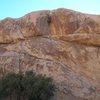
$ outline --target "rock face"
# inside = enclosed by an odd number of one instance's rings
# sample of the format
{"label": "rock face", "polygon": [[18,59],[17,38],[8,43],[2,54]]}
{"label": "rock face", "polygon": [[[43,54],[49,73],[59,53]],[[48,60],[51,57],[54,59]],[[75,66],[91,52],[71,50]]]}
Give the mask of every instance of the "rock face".
{"label": "rock face", "polygon": [[7,72],[11,71],[18,72],[20,71],[23,72],[27,70],[32,70],[40,74],[44,74],[53,78],[57,88],[57,92],[55,94],[54,100],[100,100],[100,15],[93,15],[85,14],[66,9],[56,9],[58,10],[48,11],[43,11],[33,12],[26,15],[22,17],[17,19],[7,18],[3,20],[0,21],[0,75],[2,75]]}

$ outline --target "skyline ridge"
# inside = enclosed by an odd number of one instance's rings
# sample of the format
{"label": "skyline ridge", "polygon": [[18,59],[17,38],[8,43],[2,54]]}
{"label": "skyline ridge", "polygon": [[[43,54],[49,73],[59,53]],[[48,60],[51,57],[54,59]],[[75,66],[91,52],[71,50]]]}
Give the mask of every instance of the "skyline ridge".
{"label": "skyline ridge", "polygon": [[100,1],[96,0],[95,1],[87,0],[89,1],[85,0],[73,0],[75,1],[71,0],[70,1],[68,0],[41,0],[43,1],[39,0],[31,0],[29,1],[25,0],[21,0],[23,1],[17,0],[18,1],[14,0],[13,1],[11,0],[0,0],[0,10],[1,14],[0,15],[0,19],[3,19],[7,17],[18,18],[28,13],[33,11],[44,10],[51,10],[59,8],[66,8],[70,9],[84,13],[93,14],[100,14],[100,10],[99,10],[100,8],[99,3],[100,5]]}

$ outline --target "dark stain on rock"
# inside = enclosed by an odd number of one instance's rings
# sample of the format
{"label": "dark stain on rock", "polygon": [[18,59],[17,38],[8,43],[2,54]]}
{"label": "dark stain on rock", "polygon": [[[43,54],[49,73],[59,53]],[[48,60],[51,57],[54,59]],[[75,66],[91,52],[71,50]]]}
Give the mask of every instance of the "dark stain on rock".
{"label": "dark stain on rock", "polygon": [[0,54],[2,54],[6,52],[8,50],[6,48],[2,47],[0,47]]}

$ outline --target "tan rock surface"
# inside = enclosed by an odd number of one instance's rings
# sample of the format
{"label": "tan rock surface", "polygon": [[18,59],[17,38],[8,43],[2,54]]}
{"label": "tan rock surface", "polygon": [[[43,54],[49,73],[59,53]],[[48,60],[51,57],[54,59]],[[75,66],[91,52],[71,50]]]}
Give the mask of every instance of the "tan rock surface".
{"label": "tan rock surface", "polygon": [[16,19],[8,18],[0,21],[0,71],[1,75],[6,72],[11,71],[17,72],[19,71],[34,70],[36,73],[45,74],[52,77],[57,87],[57,93],[55,93],[55,95],[54,100],[100,100],[100,16],[94,15],[90,15],[81,13],[66,9],[56,9],[58,10],[49,11],[45,11],[33,12],[26,15],[18,19]]}

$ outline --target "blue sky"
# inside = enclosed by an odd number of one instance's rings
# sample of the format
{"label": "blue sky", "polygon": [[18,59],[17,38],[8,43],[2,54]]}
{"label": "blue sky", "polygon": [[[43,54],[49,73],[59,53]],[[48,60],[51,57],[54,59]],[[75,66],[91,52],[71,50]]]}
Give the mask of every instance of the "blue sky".
{"label": "blue sky", "polygon": [[0,19],[5,19],[3,18],[10,17],[17,18],[22,16],[30,12],[40,10],[49,9],[64,8],[72,9],[77,11],[93,14],[100,14],[100,0],[0,0]]}

